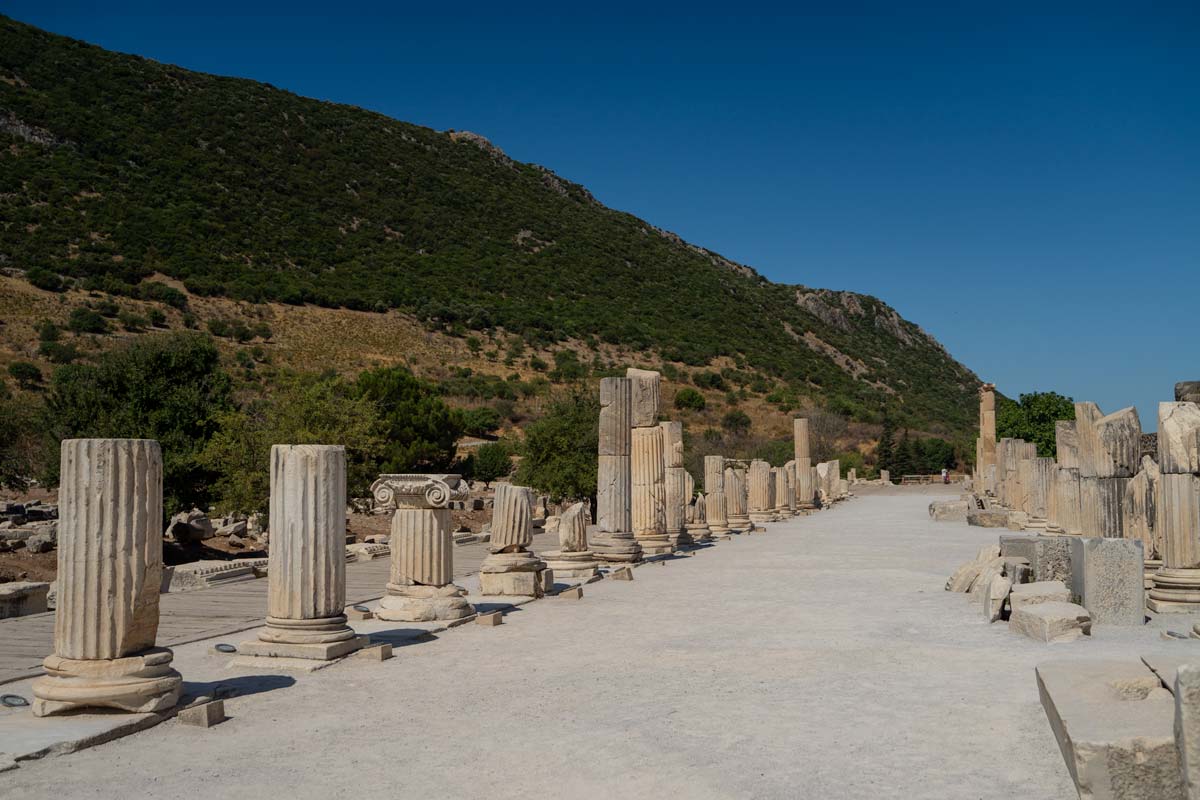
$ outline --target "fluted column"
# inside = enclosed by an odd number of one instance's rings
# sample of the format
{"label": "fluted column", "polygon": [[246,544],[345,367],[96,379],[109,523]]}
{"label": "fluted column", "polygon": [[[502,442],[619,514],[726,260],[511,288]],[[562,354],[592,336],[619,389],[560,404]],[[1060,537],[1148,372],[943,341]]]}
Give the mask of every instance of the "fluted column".
{"label": "fluted column", "polygon": [[753,522],[767,522],[772,520],[774,515],[770,496],[771,470],[769,462],[761,460],[753,460],[747,475],[748,488],[748,515]]}
{"label": "fluted column", "polygon": [[782,518],[790,515],[788,495],[788,469],[781,467],[772,469],[774,510],[776,518]]}
{"label": "fluted column", "polygon": [[581,502],[572,505],[560,515],[559,526],[559,550],[543,553],[542,557],[556,578],[591,578],[597,574],[597,562],[594,554],[589,549],[586,529],[587,525],[585,505]]}
{"label": "fluted column", "polygon": [[480,567],[481,592],[485,595],[502,595],[541,596],[553,586],[553,574],[544,562],[528,550],[532,542],[533,494],[531,489],[502,482],[496,484],[488,555]]}
{"label": "fluted column", "polygon": [[449,502],[467,498],[467,487],[457,474],[397,474],[380,476],[371,488],[380,508],[394,508],[390,537],[391,557],[388,584],[375,616],[380,619],[394,621],[466,620],[474,614],[474,608],[465,600],[466,590],[453,583],[453,554]]}
{"label": "fluted column", "polygon": [[799,508],[805,510],[815,508],[815,502],[817,490],[812,478],[812,465],[810,445],[809,422],[806,418],[795,418],[793,422],[794,448],[794,470],[797,496],[796,501]]}
{"label": "fluted column", "polygon": [[711,533],[707,521],[705,497],[703,493],[696,494],[694,481],[690,474],[685,471],[685,493],[689,501],[686,514],[686,527],[688,535],[694,543],[702,543],[711,541]]}
{"label": "fluted column", "polygon": [[724,478],[724,489],[726,501],[728,524],[731,530],[739,532],[751,530],[752,524],[748,515],[747,476],[747,471],[743,468],[726,467]]}
{"label": "fluted column", "polygon": [[687,534],[685,517],[688,498],[686,491],[687,473],[683,466],[682,422],[674,421],[660,422],[663,439],[665,493],[664,506],[665,531],[674,546],[691,544],[691,537]]}
{"label": "fluted column", "polygon": [[786,501],[788,510],[791,515],[795,515],[798,509],[797,496],[797,481],[798,477],[797,466],[797,462],[793,460],[785,464],[783,470],[786,483]]}
{"label": "fluted column", "polygon": [[657,426],[632,429],[632,514],[633,532],[645,553],[652,555],[671,552],[671,544],[666,532],[666,494],[662,428]]}
{"label": "fluted column", "polygon": [[612,377],[601,379],[599,391],[600,401],[597,503],[597,535],[591,539],[590,548],[601,561],[632,563],[642,559],[642,550],[632,533],[631,505],[631,437],[633,406],[633,381],[629,378]]}
{"label": "fluted column", "polygon": [[356,636],[345,617],[345,535],[346,483],[345,448],[337,445],[275,445],[271,448],[268,583],[268,616],[256,642],[241,643],[239,653],[252,657],[280,657],[331,660],[364,646],[366,640]]}
{"label": "fluted column", "polygon": [[1081,479],[1077,468],[1058,466],[1055,484],[1057,494],[1055,506],[1058,519],[1058,527],[1062,529],[1063,533],[1070,535],[1083,535],[1083,525],[1081,501]]}
{"label": "fluted column", "polygon": [[[1158,407],[1158,464],[1161,470],[1155,499],[1156,521],[1163,540],[1163,567],[1153,575],[1154,587],[1149,593],[1148,607],[1158,613],[1200,610],[1200,406],[1190,402],[1162,402]],[[1195,627],[1193,636],[1200,634],[1200,627]]]}
{"label": "fluted column", "polygon": [[105,707],[131,712],[158,711],[174,706],[181,694],[181,677],[170,665],[173,657],[170,649],[156,647],[162,567],[162,460],[159,444],[152,440],[110,439],[79,439],[62,441],[57,554],[59,587],[55,622],[54,653],[44,660],[46,675],[33,683],[33,714],[44,716],[87,707]]}
{"label": "fluted column", "polygon": [[707,455],[704,460],[704,471],[705,509],[706,518],[710,532],[715,535],[721,535],[729,533],[727,504],[724,492],[724,458],[719,455]]}
{"label": "fluted column", "polygon": [[989,473],[989,467],[995,464],[997,455],[995,400],[995,385],[988,383],[981,386],[979,392],[980,403],[979,408],[979,427],[980,433],[977,442],[976,475],[980,477],[980,484],[986,483],[986,477]]}
{"label": "fluted column", "polygon": [[1142,541],[1147,582],[1146,589],[1153,589],[1153,573],[1162,567],[1163,542],[1161,529],[1157,522],[1157,501],[1156,496],[1161,473],[1157,464],[1149,455],[1142,458],[1142,467],[1126,486],[1123,500],[1122,531],[1123,538]]}

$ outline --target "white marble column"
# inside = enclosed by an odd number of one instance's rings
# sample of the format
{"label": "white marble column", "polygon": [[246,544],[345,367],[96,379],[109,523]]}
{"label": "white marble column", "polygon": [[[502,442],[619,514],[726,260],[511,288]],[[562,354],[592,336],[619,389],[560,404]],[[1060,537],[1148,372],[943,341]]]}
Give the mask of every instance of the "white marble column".
{"label": "white marble column", "polygon": [[666,493],[663,449],[663,432],[660,426],[632,428],[632,519],[634,535],[647,556],[672,553],[672,547],[666,531]]}
{"label": "white marble column", "polygon": [[449,505],[451,501],[467,499],[467,489],[460,476],[452,474],[397,474],[381,476],[370,488],[381,508],[395,508],[392,518],[390,539],[391,555],[389,579],[375,617],[389,621],[468,620],[475,610],[465,599],[467,591],[453,583],[453,551]]}
{"label": "white marble column", "polygon": [[481,592],[485,595],[511,595],[540,597],[553,586],[553,574],[544,562],[527,549],[532,544],[533,494],[531,489],[503,482],[495,484],[495,492],[489,553],[480,567]]}
{"label": "white marble column", "polygon": [[717,536],[729,533],[727,503],[724,491],[724,458],[719,455],[709,455],[704,457],[704,471],[705,511],[708,528],[713,535]]}
{"label": "white marble column", "polygon": [[771,468],[768,462],[761,460],[753,460],[747,473],[748,515],[751,521],[757,523],[771,521],[774,517],[774,512],[770,498]]}
{"label": "white marble column", "polygon": [[614,563],[633,563],[641,560],[643,553],[632,532],[631,505],[631,437],[633,405],[632,393],[633,381],[629,378],[611,377],[601,379],[599,391],[600,400],[597,511],[597,534],[590,540],[590,547],[600,561]]}
{"label": "white marble column", "polygon": [[158,442],[151,440],[109,439],[77,439],[62,441],[58,533],[58,590],[53,653],[44,660],[46,675],[33,682],[33,714],[43,716],[91,707],[111,708],[129,712],[161,711],[175,705],[181,694],[181,677],[171,666],[173,655],[169,649],[156,647],[162,567],[162,458]]}

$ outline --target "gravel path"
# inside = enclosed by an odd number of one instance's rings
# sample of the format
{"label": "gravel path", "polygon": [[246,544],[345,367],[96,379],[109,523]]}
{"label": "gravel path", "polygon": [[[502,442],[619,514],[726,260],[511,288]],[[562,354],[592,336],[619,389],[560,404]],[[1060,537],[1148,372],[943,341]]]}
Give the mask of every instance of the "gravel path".
{"label": "gravel path", "polygon": [[[942,590],[948,573],[999,532],[929,521],[925,511],[931,492],[866,495],[826,513],[769,526],[768,534],[738,537],[688,559],[639,568],[632,583],[606,581],[586,587],[583,601],[549,599],[515,610],[498,629],[472,625],[442,633],[437,641],[405,647],[388,663],[354,660],[296,679],[295,685],[225,701],[231,720],[209,731],[174,722],[81,753],[33,762],[0,777],[0,794],[7,798],[147,797],[432,798],[620,797],[625,798],[919,798],[1057,800],[1076,796],[1037,698],[1032,666],[1049,657],[1135,655],[1163,644],[1150,628],[1047,648],[983,621],[973,603]],[[179,654],[181,669],[201,651]]]}

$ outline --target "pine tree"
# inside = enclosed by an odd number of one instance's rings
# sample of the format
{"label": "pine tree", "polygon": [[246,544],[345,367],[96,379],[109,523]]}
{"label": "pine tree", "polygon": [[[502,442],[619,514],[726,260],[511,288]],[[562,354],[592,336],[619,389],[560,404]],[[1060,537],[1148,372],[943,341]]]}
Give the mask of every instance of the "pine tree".
{"label": "pine tree", "polygon": [[891,470],[895,455],[894,451],[895,445],[894,441],[895,433],[894,423],[890,417],[885,415],[881,437],[876,449],[876,469],[881,470]]}

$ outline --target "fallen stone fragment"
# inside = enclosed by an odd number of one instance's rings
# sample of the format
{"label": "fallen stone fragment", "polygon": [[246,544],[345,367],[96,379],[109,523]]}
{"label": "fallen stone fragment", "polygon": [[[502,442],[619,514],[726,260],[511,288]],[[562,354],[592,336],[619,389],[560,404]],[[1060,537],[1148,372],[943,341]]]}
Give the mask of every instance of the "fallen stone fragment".
{"label": "fallen stone fragment", "polygon": [[967,515],[973,504],[963,501],[936,501],[929,504],[928,511],[930,518],[936,521],[962,521],[967,519]]}
{"label": "fallen stone fragment", "polygon": [[1035,669],[1042,704],[1080,798],[1088,800],[1183,800],[1185,796],[1173,729],[1174,703],[1156,675],[1138,661],[1078,660],[1047,661]]}
{"label": "fallen stone fragment", "polygon": [[494,612],[480,613],[476,619],[477,624],[489,627],[497,626],[503,623],[503,615],[499,610]]}
{"label": "fallen stone fragment", "polygon": [[1070,587],[1073,595],[1089,612],[1094,622],[1104,624],[1141,625],[1145,622],[1143,542],[1133,540],[1092,537],[1074,537],[1071,544],[1072,582]]}
{"label": "fallen stone fragment", "polygon": [[948,580],[945,587],[947,591],[963,593],[969,591],[985,565],[977,561],[971,561],[960,566]]}
{"label": "fallen stone fragment", "polygon": [[1009,621],[1011,630],[1021,633],[1035,640],[1048,643],[1071,641],[1085,635],[1090,635],[1091,627],[1091,619],[1087,610],[1077,604],[1061,602],[1046,602],[1014,608]]}
{"label": "fallen stone fragment", "polygon": [[1037,581],[1018,585],[1014,585],[1010,595],[1010,604],[1014,613],[1019,608],[1027,606],[1053,602],[1062,603],[1071,603],[1071,596],[1069,588],[1062,581]]}
{"label": "fallen stone fragment", "polygon": [[227,719],[223,706],[223,700],[214,700],[184,709],[178,713],[178,719],[183,724],[206,728],[211,727]]}
{"label": "fallen stone fragment", "polygon": [[966,519],[969,525],[988,528],[1005,528],[1008,524],[1009,512],[996,509],[980,509],[968,511]]}
{"label": "fallen stone fragment", "polygon": [[355,653],[353,657],[373,661],[384,661],[393,658],[393,645],[385,642],[369,644]]}
{"label": "fallen stone fragment", "polygon": [[613,580],[624,581],[633,581],[633,574],[631,569],[627,567],[622,567],[612,572],[609,577]]}
{"label": "fallen stone fragment", "polygon": [[981,593],[981,598],[984,621],[989,624],[1001,619],[1005,603],[1012,588],[1012,583],[1010,579],[1001,575],[997,575],[992,578],[989,584]]}
{"label": "fallen stone fragment", "polygon": [[1179,754],[1182,779],[1188,800],[1200,800],[1200,664],[1186,664],[1180,666],[1176,673],[1174,688],[1175,711],[1174,728],[1176,748]]}
{"label": "fallen stone fragment", "polygon": [[581,586],[576,586],[560,591],[556,596],[561,599],[574,600],[582,599],[583,595],[583,591]]}

